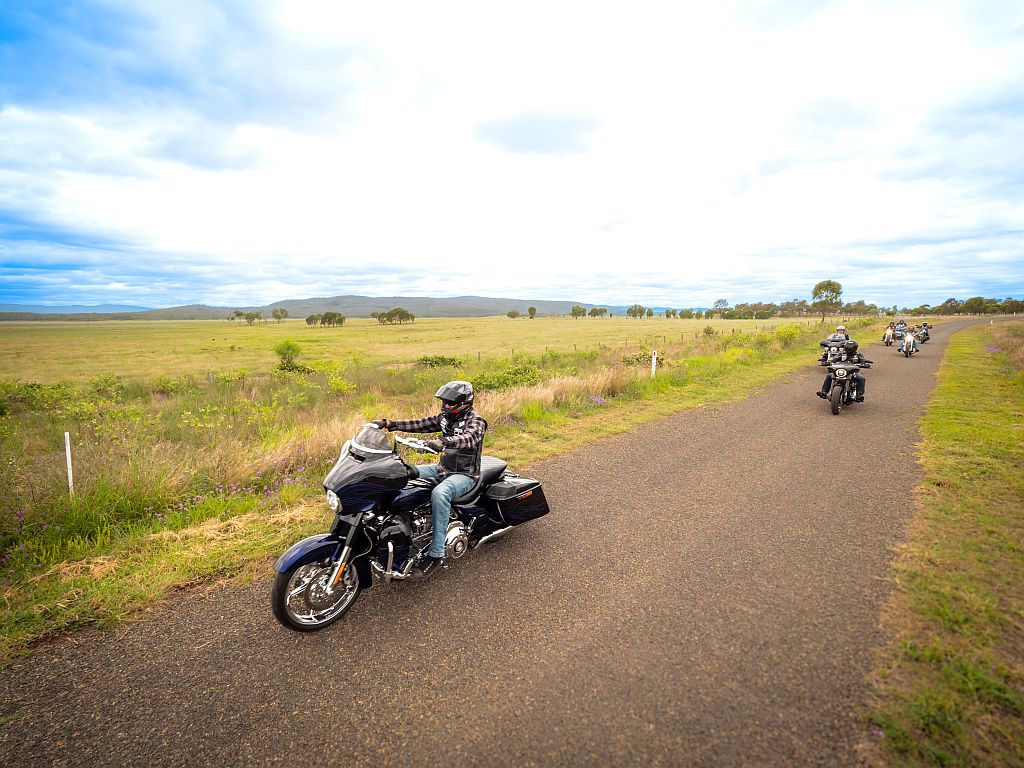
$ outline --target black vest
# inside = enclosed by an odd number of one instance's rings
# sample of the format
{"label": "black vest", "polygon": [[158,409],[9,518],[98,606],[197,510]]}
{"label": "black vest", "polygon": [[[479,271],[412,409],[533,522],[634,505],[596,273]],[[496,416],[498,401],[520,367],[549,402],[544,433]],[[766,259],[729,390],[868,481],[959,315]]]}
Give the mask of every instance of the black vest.
{"label": "black vest", "polygon": [[[475,478],[479,476],[483,446],[483,439],[473,448],[461,448],[445,447],[440,459],[440,468],[443,473],[452,474],[464,474]],[[454,437],[462,435],[469,417],[473,415],[480,417],[471,409],[466,413],[450,420],[443,412],[440,417],[441,434],[447,437]],[[488,426],[484,420],[485,431]]]}

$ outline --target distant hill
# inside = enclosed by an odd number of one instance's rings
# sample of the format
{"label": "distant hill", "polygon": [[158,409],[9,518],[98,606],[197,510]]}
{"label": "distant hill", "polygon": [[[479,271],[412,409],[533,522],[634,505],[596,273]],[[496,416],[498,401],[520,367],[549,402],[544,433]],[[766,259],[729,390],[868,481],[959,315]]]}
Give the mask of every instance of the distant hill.
{"label": "distant hill", "polygon": [[[235,308],[244,312],[258,311],[269,318],[274,309],[285,308],[292,319],[330,311],[340,312],[350,318],[369,317],[375,312],[383,312],[396,307],[403,307],[417,317],[474,317],[503,315],[514,309],[526,316],[529,306],[536,306],[538,314],[566,315],[578,303],[588,309],[598,305],[570,301],[512,299],[469,296],[442,298],[420,297],[377,297],[347,295],[281,301],[263,306],[212,306],[199,304],[160,309],[126,308],[121,310],[78,306],[28,308],[17,305],[0,305],[0,320],[167,320],[222,319],[232,315]],[[608,306],[612,312],[624,312],[624,307]]]}

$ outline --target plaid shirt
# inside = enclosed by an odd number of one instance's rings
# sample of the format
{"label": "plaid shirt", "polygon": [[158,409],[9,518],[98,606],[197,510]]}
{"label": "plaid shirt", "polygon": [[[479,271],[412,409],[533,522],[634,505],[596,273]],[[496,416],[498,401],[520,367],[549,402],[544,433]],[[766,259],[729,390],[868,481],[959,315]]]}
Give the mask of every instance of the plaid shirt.
{"label": "plaid shirt", "polygon": [[[465,419],[466,423],[461,435],[442,435],[440,440],[445,447],[461,449],[474,448],[482,442],[487,426],[486,421],[473,410]],[[441,431],[440,420],[440,414],[417,419],[401,420],[389,420],[388,425],[389,430],[417,433]]]}

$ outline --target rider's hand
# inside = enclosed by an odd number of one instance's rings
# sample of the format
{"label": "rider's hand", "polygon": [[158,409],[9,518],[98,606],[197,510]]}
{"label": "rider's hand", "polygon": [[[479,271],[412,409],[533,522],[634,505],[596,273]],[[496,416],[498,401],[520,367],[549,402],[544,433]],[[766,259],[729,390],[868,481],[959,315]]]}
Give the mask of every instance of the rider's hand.
{"label": "rider's hand", "polygon": [[433,439],[425,442],[425,446],[431,450],[440,453],[444,448],[444,444],[441,440],[437,439]]}
{"label": "rider's hand", "polygon": [[385,418],[386,419],[378,419],[371,422],[380,429],[389,430],[389,420]]}

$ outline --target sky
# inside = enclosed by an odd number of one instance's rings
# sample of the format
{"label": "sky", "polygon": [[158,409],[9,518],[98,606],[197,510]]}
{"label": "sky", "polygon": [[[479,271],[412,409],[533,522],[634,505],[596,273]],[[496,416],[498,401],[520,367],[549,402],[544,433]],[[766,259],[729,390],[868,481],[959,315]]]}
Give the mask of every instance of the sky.
{"label": "sky", "polygon": [[838,279],[845,299],[908,306],[976,296],[1024,296],[1024,3],[1016,2],[766,1],[736,2],[389,2],[218,0],[5,0],[0,6],[0,303],[257,306],[279,300],[348,294],[380,296],[484,296],[681,307],[808,298],[819,279]]}

